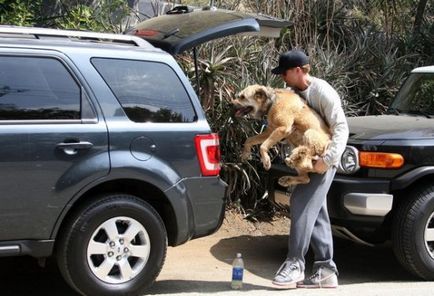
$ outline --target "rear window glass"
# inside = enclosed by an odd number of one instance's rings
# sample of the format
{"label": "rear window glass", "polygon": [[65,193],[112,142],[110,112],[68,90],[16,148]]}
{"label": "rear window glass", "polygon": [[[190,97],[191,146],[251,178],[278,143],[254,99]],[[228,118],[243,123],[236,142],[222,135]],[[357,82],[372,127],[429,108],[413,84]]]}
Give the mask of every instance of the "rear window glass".
{"label": "rear window glass", "polygon": [[177,75],[170,67],[162,63],[132,60],[92,58],[92,62],[94,66],[106,82],[122,106],[129,119],[135,122],[192,122],[196,120],[196,115],[188,95]]}

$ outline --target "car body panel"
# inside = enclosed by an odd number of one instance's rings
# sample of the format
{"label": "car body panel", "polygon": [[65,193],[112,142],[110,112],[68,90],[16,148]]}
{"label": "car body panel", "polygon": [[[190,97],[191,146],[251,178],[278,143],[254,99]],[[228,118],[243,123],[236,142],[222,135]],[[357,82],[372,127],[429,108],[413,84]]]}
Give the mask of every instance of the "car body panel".
{"label": "car body panel", "polygon": [[[57,120],[43,122],[27,120],[13,122],[7,121],[0,121],[1,171],[0,186],[2,207],[0,211],[0,216],[5,221],[0,231],[0,237],[7,240],[20,239],[41,239],[48,238],[54,224],[61,212],[65,203],[82,187],[91,182],[108,174],[110,168],[107,129],[104,121],[96,114],[94,120],[87,123],[82,121],[64,122]],[[20,49],[15,50],[3,48],[0,51],[0,56],[17,56],[53,58],[59,60],[70,72],[76,81],[83,89],[87,100],[87,86],[83,84],[83,79],[76,71],[74,64],[64,55],[56,51],[48,50]],[[57,147],[58,143],[78,141],[88,142],[94,145],[89,149],[80,151],[75,155],[69,155]]]}
{"label": "car body panel", "polygon": [[[70,122],[17,122],[1,122],[0,129],[2,179],[0,183],[2,206],[0,220],[4,226],[0,232],[0,244],[4,253],[0,252],[0,256],[26,254],[37,256],[48,256],[52,250],[54,242],[69,213],[88,199],[96,197],[91,194],[99,187],[127,180],[151,185],[161,193],[157,196],[170,206],[174,216],[169,217],[176,226],[175,237],[170,238],[171,245],[176,245],[193,238],[211,233],[219,227],[224,213],[224,189],[226,185],[217,177],[202,177],[193,138],[199,134],[207,134],[211,132],[200,103],[188,79],[171,55],[152,46],[138,47],[113,44],[95,44],[84,41],[69,41],[61,38],[37,39],[0,39],[0,55],[27,55],[55,57],[62,61],[80,85],[95,118]],[[90,61],[95,57],[157,62],[169,66],[178,77],[196,113],[196,119],[192,122],[170,123],[132,122],[126,115],[116,97]],[[77,139],[93,144],[89,151],[83,151],[72,157],[59,150],[55,145],[69,139]],[[13,250],[8,254],[8,244],[13,244]],[[146,197],[146,191],[141,194]]]}
{"label": "car body panel", "polygon": [[348,122],[350,129],[351,140],[378,140],[382,141],[393,140],[407,140],[409,141],[427,139],[433,139],[434,135],[433,120],[425,117],[404,114],[402,115],[389,115],[367,116],[348,118]]}

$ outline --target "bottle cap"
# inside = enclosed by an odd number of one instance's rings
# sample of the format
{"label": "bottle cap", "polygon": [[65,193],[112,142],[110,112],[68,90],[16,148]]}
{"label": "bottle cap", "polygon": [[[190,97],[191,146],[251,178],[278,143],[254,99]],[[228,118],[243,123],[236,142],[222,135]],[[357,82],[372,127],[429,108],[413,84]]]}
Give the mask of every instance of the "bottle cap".
{"label": "bottle cap", "polygon": [[237,258],[241,258],[242,256],[242,254],[241,253],[237,253],[236,256]]}

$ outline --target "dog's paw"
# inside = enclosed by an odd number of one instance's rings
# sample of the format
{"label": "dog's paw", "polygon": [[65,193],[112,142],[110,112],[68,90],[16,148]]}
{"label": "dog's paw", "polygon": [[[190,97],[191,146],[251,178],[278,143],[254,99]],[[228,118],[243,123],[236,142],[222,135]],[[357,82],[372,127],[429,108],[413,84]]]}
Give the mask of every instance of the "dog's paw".
{"label": "dog's paw", "polygon": [[269,156],[265,156],[267,157],[263,157],[262,160],[263,165],[264,169],[268,171],[271,167],[271,161]]}
{"label": "dog's paw", "polygon": [[293,168],[293,164],[291,159],[290,157],[286,157],[284,160],[285,164],[289,167]]}
{"label": "dog's paw", "polygon": [[288,187],[292,185],[296,184],[291,176],[283,176],[278,179],[278,184],[283,187]]}
{"label": "dog's paw", "polygon": [[245,162],[252,159],[251,153],[249,152],[243,152],[241,155],[241,159],[244,163]]}

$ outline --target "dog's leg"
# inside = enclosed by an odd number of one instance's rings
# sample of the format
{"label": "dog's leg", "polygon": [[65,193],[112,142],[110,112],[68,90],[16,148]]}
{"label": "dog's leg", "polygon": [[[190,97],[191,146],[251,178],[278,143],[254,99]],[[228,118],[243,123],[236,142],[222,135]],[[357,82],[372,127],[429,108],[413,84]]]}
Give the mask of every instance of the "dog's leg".
{"label": "dog's leg", "polygon": [[284,176],[280,178],[279,178],[278,182],[280,186],[284,187],[288,187],[292,185],[302,184],[306,184],[310,182],[310,179],[307,173],[296,176]]}
{"label": "dog's leg", "polygon": [[261,160],[265,169],[269,170],[271,166],[271,162],[270,158],[268,154],[269,149],[276,144],[282,139],[287,137],[291,131],[291,129],[292,123],[290,127],[283,126],[276,128],[265,141],[261,144],[260,148]]}
{"label": "dog's leg", "polygon": [[267,128],[264,132],[258,135],[247,138],[244,144],[243,153],[242,151],[241,157],[241,161],[245,161],[251,158],[251,150],[253,146],[264,142],[270,135],[271,131]]}

